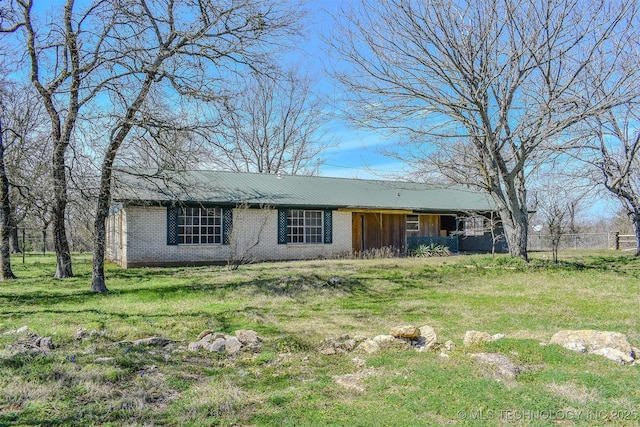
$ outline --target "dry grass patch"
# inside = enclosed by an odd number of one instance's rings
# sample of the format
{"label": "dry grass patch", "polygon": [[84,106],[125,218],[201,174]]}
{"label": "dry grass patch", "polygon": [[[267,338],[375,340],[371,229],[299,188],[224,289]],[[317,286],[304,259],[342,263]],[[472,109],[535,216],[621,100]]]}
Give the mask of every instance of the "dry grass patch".
{"label": "dry grass patch", "polygon": [[568,400],[575,403],[583,405],[592,402],[596,402],[602,399],[598,390],[589,388],[583,385],[579,385],[573,382],[557,383],[554,381],[546,387],[550,392],[560,398]]}

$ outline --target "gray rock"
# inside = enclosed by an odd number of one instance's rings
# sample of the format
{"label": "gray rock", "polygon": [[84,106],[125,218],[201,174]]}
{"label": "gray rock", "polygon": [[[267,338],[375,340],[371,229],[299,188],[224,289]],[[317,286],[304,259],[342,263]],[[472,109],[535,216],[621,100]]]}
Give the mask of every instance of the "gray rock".
{"label": "gray rock", "polygon": [[235,331],[236,338],[244,345],[254,345],[260,343],[262,340],[255,331],[251,330],[239,330]]}
{"label": "gray rock", "polygon": [[217,332],[211,334],[207,334],[202,338],[199,341],[203,343],[209,343],[213,342],[218,339],[226,339],[225,334]]}
{"label": "gray rock", "polygon": [[112,357],[99,357],[94,360],[94,363],[99,364],[110,364],[114,363],[115,359]]}
{"label": "gray rock", "polygon": [[225,349],[227,353],[227,354],[232,355],[239,354],[242,349],[242,343],[235,337],[231,337],[225,341]]}
{"label": "gray rock", "polygon": [[76,340],[81,340],[86,339],[88,335],[86,329],[82,327],[81,327],[77,329],[74,336]]}
{"label": "gray rock", "polygon": [[447,351],[454,351],[455,349],[455,344],[453,341],[449,340],[445,342],[444,346]]}
{"label": "gray rock", "polygon": [[29,330],[28,326],[25,325],[17,329],[15,332],[16,335],[26,334]]}
{"label": "gray rock", "polygon": [[348,352],[353,351],[357,344],[357,342],[353,339],[345,339],[341,344],[341,348]]}
{"label": "gray rock", "polygon": [[206,329],[199,333],[199,334],[197,337],[198,342],[200,340],[201,340],[208,335],[210,335],[214,333],[214,331],[209,329]]}
{"label": "gray rock", "polygon": [[226,345],[226,340],[223,338],[219,338],[217,339],[211,343],[204,344],[203,347],[204,348],[211,352],[224,353],[226,350],[225,343]]}
{"label": "gray rock", "polygon": [[36,341],[36,346],[43,350],[48,350],[46,351],[53,350],[55,347],[51,337],[41,337],[43,338],[38,338]]}

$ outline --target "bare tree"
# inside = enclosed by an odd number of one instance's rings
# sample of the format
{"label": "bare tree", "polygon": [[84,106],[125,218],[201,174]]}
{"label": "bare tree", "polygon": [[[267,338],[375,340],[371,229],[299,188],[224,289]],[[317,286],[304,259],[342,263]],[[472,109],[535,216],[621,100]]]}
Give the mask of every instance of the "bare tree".
{"label": "bare tree", "polygon": [[173,99],[176,110],[193,108],[185,100],[215,101],[224,98],[225,86],[231,75],[260,67],[279,45],[280,37],[297,34],[300,15],[295,3],[257,0],[241,0],[223,4],[212,0],[163,0],[152,2],[144,0],[97,0],[76,5],[73,0],[67,0],[63,9],[50,9],[45,24],[37,26],[31,0],[14,0],[22,16],[21,20],[5,23],[4,31],[21,29],[25,48],[31,64],[30,77],[50,117],[53,146],[53,169],[55,202],[53,227],[58,261],[56,277],[68,277],[72,275],[69,247],[64,227],[68,180],[66,160],[67,150],[78,137],[79,122],[90,119],[108,131],[99,133],[103,138],[99,168],[100,177],[94,228],[94,257],[92,291],[105,293],[104,268],[105,220],[110,205],[111,170],[120,148],[133,130],[163,127],[150,99]]}
{"label": "bare tree", "polygon": [[271,65],[267,70],[261,70],[251,73],[237,84],[242,89],[238,95],[229,97],[221,108],[221,127],[224,132],[214,134],[210,140],[214,150],[212,162],[221,169],[274,174],[278,173],[315,175],[322,161],[322,152],[329,146],[323,128],[329,121],[325,104],[313,91],[313,80],[308,76],[303,74],[298,66],[283,71]]}
{"label": "bare tree", "polygon": [[81,108],[93,99],[102,89],[106,82],[96,81],[94,76],[100,65],[118,53],[105,43],[106,35],[112,32],[116,21],[109,2],[98,0],[85,4],[78,13],[73,0],[67,0],[62,11],[53,11],[45,16],[34,16],[33,0],[15,0],[14,21],[9,23],[1,30],[15,32],[23,36],[18,42],[22,43],[30,66],[29,77],[49,117],[51,139],[53,144],[51,156],[54,200],[53,211],[53,231],[57,262],[55,278],[73,277],[72,263],[65,223],[68,199],[67,190],[68,171],[66,161],[67,150],[73,139]]}
{"label": "bare tree", "polygon": [[[583,0],[515,1],[505,0],[428,0],[422,1],[400,0],[377,1],[362,0],[345,12],[347,18],[336,21],[340,29],[330,46],[344,62],[336,64],[334,74],[344,87],[348,98],[348,115],[356,124],[394,131],[405,138],[401,157],[415,160],[414,166],[426,167],[491,193],[499,213],[511,255],[527,259],[527,231],[528,225],[527,174],[549,158],[551,151],[561,144],[572,127],[586,118],[599,115],[609,107],[625,101],[615,96],[618,87],[637,79],[637,70],[624,74],[592,75],[585,66],[592,61],[605,59],[614,67],[620,60],[629,40],[634,40],[635,1]],[[598,104],[585,102],[585,87],[606,79],[609,90]]]}
{"label": "bare tree", "polygon": [[95,221],[92,292],[107,292],[104,275],[105,223],[110,203],[112,168],[119,149],[133,128],[149,129],[154,123],[155,112],[148,108],[147,99],[153,94],[165,94],[185,99],[201,99],[213,102],[221,97],[224,83],[234,72],[260,66],[269,50],[268,46],[276,41],[280,35],[289,35],[298,27],[298,16],[296,10],[286,3],[245,0],[223,6],[216,1],[202,0],[196,3],[188,1],[171,1],[149,4],[143,0],[133,2],[117,3],[120,22],[115,28],[115,36],[110,42],[122,56],[114,63],[129,72],[107,87],[114,101],[112,114],[116,119],[112,125],[101,166],[99,191]]}
{"label": "bare tree", "polygon": [[640,256],[640,134],[638,104],[630,103],[611,110],[606,114],[591,121],[589,142],[587,146],[588,150],[582,154],[583,158],[596,169],[595,181],[600,183],[622,203],[624,211],[633,225],[637,241],[636,256]]}

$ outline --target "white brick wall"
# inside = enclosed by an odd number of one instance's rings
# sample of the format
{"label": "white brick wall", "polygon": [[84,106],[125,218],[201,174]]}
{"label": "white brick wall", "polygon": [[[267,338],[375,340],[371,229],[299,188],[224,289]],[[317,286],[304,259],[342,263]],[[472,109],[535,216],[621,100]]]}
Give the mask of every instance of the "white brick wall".
{"label": "white brick wall", "polygon": [[[216,263],[229,261],[314,259],[320,257],[330,258],[352,252],[351,213],[333,211],[333,243],[312,245],[301,244],[291,245],[277,243],[277,210],[265,209],[233,209],[233,228],[229,245],[167,245],[166,226],[166,207],[126,207],[124,234],[126,243],[118,258],[114,233],[108,233],[108,258],[124,266],[182,263]],[[114,220],[112,215],[108,221]]]}

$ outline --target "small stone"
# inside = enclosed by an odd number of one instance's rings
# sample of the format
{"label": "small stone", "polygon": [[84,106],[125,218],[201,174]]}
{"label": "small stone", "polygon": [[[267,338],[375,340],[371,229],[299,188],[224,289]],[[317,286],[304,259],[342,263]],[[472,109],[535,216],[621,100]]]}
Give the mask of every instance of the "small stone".
{"label": "small stone", "polygon": [[357,344],[355,340],[353,339],[346,339],[346,340],[342,342],[340,348],[341,348],[348,352],[352,351],[356,346]]}
{"label": "small stone", "polygon": [[19,335],[27,333],[29,329],[28,326],[23,326],[19,328],[15,331],[16,336],[17,335]]}
{"label": "small stone", "polygon": [[395,341],[395,337],[391,335],[378,335],[373,338],[373,341],[379,344],[387,344],[391,343]]}
{"label": "small stone", "polygon": [[198,340],[203,343],[209,343],[213,342],[218,339],[225,339],[225,334],[217,332],[215,333],[205,335],[202,339]]}
{"label": "small stone", "polygon": [[492,340],[499,340],[505,338],[506,335],[502,333],[500,333],[492,335]]}
{"label": "small stone", "polygon": [[444,343],[444,346],[447,351],[454,351],[455,349],[455,344],[453,341],[449,340]]}
{"label": "small stone", "polygon": [[240,342],[244,345],[254,345],[260,343],[262,340],[255,331],[251,330],[235,330],[235,335]]}
{"label": "small stone", "polygon": [[477,343],[493,341],[491,335],[486,332],[475,331],[471,330],[466,332],[462,343],[466,346],[470,346]]}
{"label": "small stone", "polygon": [[356,349],[356,351],[361,352],[367,353],[368,354],[372,354],[376,353],[380,350],[380,346],[377,342],[372,339],[368,339],[360,343]]}
{"label": "small stone", "polygon": [[205,345],[200,341],[196,341],[198,342],[190,342],[187,347],[188,351],[196,351],[203,347]]}
{"label": "small stone", "polygon": [[318,350],[319,353],[326,355],[332,355],[336,354],[336,348],[340,345],[339,341],[338,341],[334,339],[326,339]]}
{"label": "small stone", "polygon": [[53,350],[55,347],[52,341],[52,337],[44,337],[39,339],[38,338],[37,346],[42,349],[45,350]]}
{"label": "small stone", "polygon": [[236,337],[232,337],[228,339],[227,339],[225,343],[225,347],[226,351],[229,355],[234,355],[239,353],[242,349],[242,344]]}
{"label": "small stone", "polygon": [[442,358],[447,358],[451,357],[444,351],[441,351],[439,355]]}
{"label": "small stone", "polygon": [[336,277],[335,277],[328,279],[326,283],[331,286],[333,286],[338,285],[343,283],[343,279]]}
{"label": "small stone", "polygon": [[419,337],[421,333],[420,329],[414,326],[410,325],[404,325],[402,326],[396,326],[390,331],[390,335],[391,335],[397,338],[401,338],[414,339]]}
{"label": "small stone", "polygon": [[111,364],[113,363],[115,359],[112,357],[99,357],[94,360],[94,363],[99,364]]}
{"label": "small stone", "polygon": [[86,338],[87,336],[87,332],[85,328],[81,327],[76,330],[75,335],[74,335],[76,340],[81,340]]}
{"label": "small stone", "polygon": [[336,350],[334,346],[333,348],[332,346],[330,347],[322,347],[322,348],[318,350],[320,354],[327,355],[334,355],[336,354]]}
{"label": "small stone", "polygon": [[199,334],[197,337],[198,342],[200,340],[201,340],[208,335],[213,334],[214,332],[213,330],[207,329],[199,333]]}

